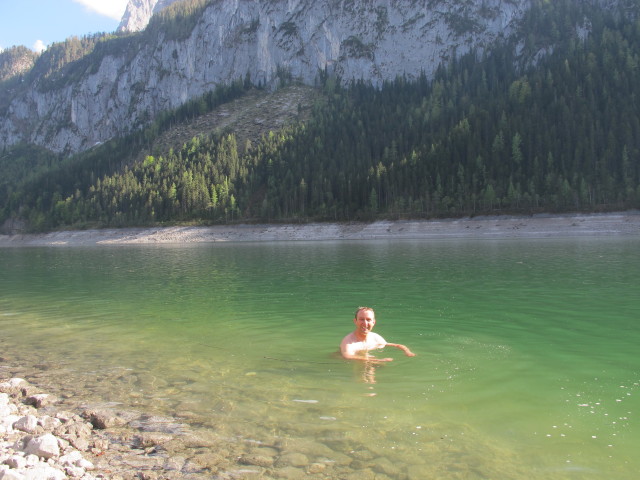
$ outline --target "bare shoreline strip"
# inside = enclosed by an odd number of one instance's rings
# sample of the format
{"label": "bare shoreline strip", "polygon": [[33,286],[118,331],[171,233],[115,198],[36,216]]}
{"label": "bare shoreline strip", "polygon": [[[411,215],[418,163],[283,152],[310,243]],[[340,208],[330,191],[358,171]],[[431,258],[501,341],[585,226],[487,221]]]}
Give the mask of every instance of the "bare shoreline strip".
{"label": "bare shoreline strip", "polygon": [[370,223],[335,223],[231,225],[203,227],[183,226],[153,228],[100,229],[56,232],[35,234],[0,235],[0,247],[21,246],[75,246],[179,244],[217,242],[252,242],[395,239],[447,239],[456,238],[479,239],[520,238],[551,238],[558,237],[640,235],[640,211],[599,214],[551,215],[481,217],[441,220],[381,221]]}

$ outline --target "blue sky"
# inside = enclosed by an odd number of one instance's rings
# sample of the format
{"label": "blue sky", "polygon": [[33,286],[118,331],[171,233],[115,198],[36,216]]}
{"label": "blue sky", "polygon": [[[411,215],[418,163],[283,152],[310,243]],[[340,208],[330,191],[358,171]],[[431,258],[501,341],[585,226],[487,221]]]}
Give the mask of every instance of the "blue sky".
{"label": "blue sky", "polygon": [[0,48],[2,49],[15,45],[23,45],[35,50],[39,50],[55,42],[60,42],[71,36],[79,36],[101,32],[115,32],[125,9],[128,0],[0,0]]}

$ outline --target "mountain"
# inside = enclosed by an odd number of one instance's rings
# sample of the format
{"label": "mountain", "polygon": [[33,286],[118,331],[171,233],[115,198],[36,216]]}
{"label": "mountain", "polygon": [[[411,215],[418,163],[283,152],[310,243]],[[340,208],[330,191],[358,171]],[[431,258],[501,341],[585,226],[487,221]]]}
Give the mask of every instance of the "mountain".
{"label": "mountain", "polygon": [[[275,72],[256,80],[257,57],[252,52],[263,21],[281,10],[253,11],[257,21],[235,41],[199,36],[213,13],[223,15],[222,4],[235,13],[242,3],[191,1],[173,3],[153,16],[144,32],[72,38],[48,48],[27,71],[13,73],[12,61],[27,65],[17,50],[4,59],[8,77],[0,84],[1,121],[36,131],[49,146],[61,131],[81,136],[77,126],[96,118],[115,122],[116,132],[109,140],[69,156],[69,149],[57,153],[27,141],[0,149],[0,232],[190,223],[339,221],[584,211],[589,212],[640,209],[640,11],[637,1],[532,0],[530,8],[511,23],[513,31],[488,44],[468,44],[465,55],[455,51],[437,65],[424,63],[417,73],[399,73],[390,79],[371,69],[383,57],[375,45],[356,54],[355,29],[338,45],[344,54],[312,75],[298,64],[273,62]],[[72,105],[61,112],[41,109],[14,121],[26,96],[45,99],[70,89]],[[217,59],[201,57],[210,44],[221,43],[238,55],[226,71],[236,72],[227,79],[212,82],[210,74],[223,66],[224,48]],[[286,53],[291,46],[277,33],[264,36],[266,52]],[[217,32],[227,34],[242,17],[228,16]],[[403,61],[413,46],[409,42],[395,56],[388,61]],[[101,79],[89,95],[82,90],[89,79]],[[360,65],[362,77],[345,76]],[[99,108],[103,96],[109,100],[107,113]],[[166,48],[172,49],[167,57],[151,58]],[[165,99],[164,108],[152,107],[159,97]],[[164,90],[169,86],[176,88],[171,99]],[[153,71],[151,65],[165,65],[165,70]],[[237,46],[244,45],[247,61]],[[186,49],[197,40],[199,48]]]}
{"label": "mountain", "polygon": [[[431,77],[440,65],[473,50],[480,56],[494,44],[519,32],[519,21],[532,3],[528,0],[484,0],[480,1],[438,0],[294,0],[285,2],[270,0],[188,0],[171,4],[153,17],[144,32],[94,39],[94,48],[78,59],[65,64],[56,71],[38,69],[46,55],[38,60],[24,82],[0,93],[0,149],[21,143],[34,144],[65,155],[82,151],[146,125],[161,112],[172,109],[221,85],[243,77],[256,85],[272,87],[284,76],[313,86],[322,71],[346,81],[362,79],[376,86],[400,76],[413,80],[423,73]],[[157,9],[162,2],[133,0],[129,6],[139,5],[139,9],[128,9],[131,18]]]}
{"label": "mountain", "polygon": [[152,16],[178,0],[129,0],[122,19],[118,27],[118,32],[137,32],[143,30],[148,24]]}
{"label": "mountain", "polygon": [[33,68],[36,58],[36,54],[31,50],[23,46],[15,46],[0,52],[0,82],[13,78],[14,78],[27,72]]}

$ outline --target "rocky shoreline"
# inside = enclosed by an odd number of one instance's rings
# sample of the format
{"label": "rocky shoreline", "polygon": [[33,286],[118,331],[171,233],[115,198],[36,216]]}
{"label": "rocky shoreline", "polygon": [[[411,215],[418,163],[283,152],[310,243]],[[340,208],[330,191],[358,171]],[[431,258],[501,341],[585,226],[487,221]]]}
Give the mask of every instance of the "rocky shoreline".
{"label": "rocky shoreline", "polygon": [[300,478],[324,470],[325,464],[311,462],[302,454],[279,455],[279,449],[255,445],[249,449],[231,450],[234,442],[221,443],[172,419],[157,417],[149,413],[123,409],[114,404],[91,406],[43,392],[35,385],[18,376],[0,381],[0,480],[96,480],[100,479],[121,480],[158,480],[162,479],[185,480],[252,478],[272,478],[264,476],[267,468],[289,470],[285,477],[279,474],[275,478]]}
{"label": "rocky shoreline", "polygon": [[442,220],[382,221],[370,223],[332,223],[241,225],[226,225],[205,227],[183,226],[156,228],[139,228],[63,231],[40,234],[24,234],[0,235],[0,247],[21,246],[68,246],[139,245],[229,242],[290,241],[358,240],[411,239],[462,239],[541,238],[616,235],[640,235],[640,210],[616,213],[596,214],[509,216],[481,217]]}
{"label": "rocky shoreline", "polygon": [[108,441],[93,435],[93,425],[78,415],[64,411],[53,412],[47,407],[56,400],[51,395],[43,393],[33,393],[35,388],[23,379],[15,377],[0,383],[0,479],[20,480],[25,479],[49,479],[56,480],[68,478],[90,480],[98,478],[91,473],[96,466],[81,453],[90,450],[92,455],[99,454],[108,447]]}
{"label": "rocky shoreline", "polygon": [[427,466],[413,465],[406,473],[388,460],[363,446],[341,440],[331,447],[324,442],[299,439],[273,438],[268,443],[249,437],[220,437],[208,427],[199,428],[195,419],[182,418],[179,411],[174,418],[155,416],[148,408],[136,411],[121,404],[92,404],[90,398],[76,398],[64,389],[55,394],[45,393],[34,384],[18,376],[0,381],[0,480],[162,480],[317,479],[338,478],[349,480],[404,478],[414,480],[425,477]]}
{"label": "rocky shoreline", "polygon": [[[115,480],[160,478],[155,470],[174,471],[175,475],[161,478],[203,478],[183,475],[177,470],[185,465],[165,455],[158,455],[161,445],[172,439],[169,435],[138,432],[125,428],[126,420],[111,410],[86,408],[69,410],[56,407],[61,399],[44,392],[22,378],[14,377],[0,383],[0,480],[52,480],[73,479],[90,480],[107,478]],[[182,468],[186,474],[203,472],[203,467]]]}
{"label": "rocky shoreline", "polygon": [[[99,480],[212,480],[291,478],[328,478],[321,473],[333,466],[347,469],[329,478],[349,478],[352,473],[348,467],[354,460],[317,444],[292,446],[287,441],[274,441],[268,445],[256,440],[237,438],[221,438],[209,428],[190,425],[180,412],[171,418],[155,415],[147,406],[137,410],[119,403],[96,403],[92,395],[84,396],[65,389],[55,393],[44,393],[40,387],[20,377],[13,377],[3,380],[0,376],[0,480]],[[329,452],[333,460],[317,460],[312,456]],[[24,371],[31,369],[23,366],[17,369]]]}

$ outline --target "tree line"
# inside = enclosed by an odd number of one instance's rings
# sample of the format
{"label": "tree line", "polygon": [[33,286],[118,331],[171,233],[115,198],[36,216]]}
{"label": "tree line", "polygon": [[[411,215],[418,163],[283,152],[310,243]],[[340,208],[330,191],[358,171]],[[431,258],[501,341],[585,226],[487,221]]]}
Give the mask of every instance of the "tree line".
{"label": "tree line", "polygon": [[132,163],[132,151],[150,145],[159,133],[186,116],[196,116],[251,88],[248,78],[186,105],[176,112],[167,113],[150,127],[126,139],[115,140],[91,152],[48,166],[46,158],[16,181],[0,183],[0,221],[14,217],[28,218],[33,229],[47,229],[71,226],[119,226],[182,222],[369,220],[380,218],[423,218],[488,214],[614,210],[640,207],[640,111],[638,101],[640,78],[640,23],[637,16],[571,2],[539,2],[525,19],[527,35],[516,48],[509,41],[481,55],[474,51],[440,68],[432,80],[423,75],[413,81],[401,77],[376,89],[362,80],[347,85],[321,71],[318,78],[325,100],[316,104],[310,119],[239,146],[235,134],[197,136],[180,147],[147,156],[144,161]]}

